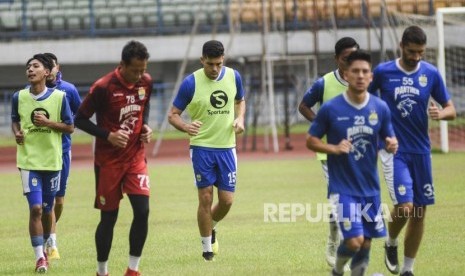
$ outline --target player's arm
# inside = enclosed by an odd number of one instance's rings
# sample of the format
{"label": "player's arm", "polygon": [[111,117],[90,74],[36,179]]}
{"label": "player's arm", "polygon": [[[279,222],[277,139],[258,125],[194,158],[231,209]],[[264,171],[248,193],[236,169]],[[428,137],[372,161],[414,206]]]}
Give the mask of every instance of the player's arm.
{"label": "player's arm", "polygon": [[235,99],[235,114],[236,118],[233,122],[233,127],[236,134],[238,134],[242,133],[245,129],[245,117],[246,107],[244,95],[244,91],[241,77],[238,71],[235,70],[236,88],[237,93]]}
{"label": "player's arm", "polygon": [[344,139],[338,144],[336,145],[325,143],[319,138],[310,134],[307,134],[306,143],[307,148],[316,152],[339,155],[341,154],[345,154],[349,153],[352,145],[351,144],[348,140]]}
{"label": "player's arm", "polygon": [[[144,106],[143,115],[143,124],[139,140],[145,143],[149,143],[152,137],[153,133],[153,132],[148,123],[151,105],[150,104],[150,100],[151,90],[148,94],[148,98]],[[150,88],[152,85],[152,83],[150,83]]]}
{"label": "player's arm", "polygon": [[201,126],[203,122],[196,120],[190,123],[185,122],[181,116],[182,112],[183,111],[173,105],[169,111],[168,115],[168,119],[169,123],[177,129],[183,132],[185,132],[191,136],[194,136],[198,134]]}
{"label": "player's arm", "polygon": [[171,108],[168,113],[168,120],[170,124],[180,131],[188,133],[190,136],[194,136],[199,133],[202,122],[195,120],[190,123],[186,122],[182,119],[181,115],[183,111],[192,100],[195,89],[195,81],[193,75],[191,74],[183,81],[181,85]]}
{"label": "player's arm", "polygon": [[315,117],[315,112],[302,101],[299,105],[298,109],[301,114],[309,121],[313,121]]}
{"label": "player's arm", "polygon": [[11,109],[11,118],[12,122],[11,126],[12,132],[15,137],[15,140],[17,144],[22,145],[24,142],[24,134],[22,130],[21,131],[20,118],[18,111],[18,100],[19,94],[17,91],[14,95],[13,93]]}
{"label": "player's arm", "polygon": [[317,102],[321,102],[323,97],[324,81],[322,77],[315,82],[312,86],[304,95],[299,105],[298,109],[301,114],[309,121],[312,122],[315,118],[316,115],[312,108]]}
{"label": "player's arm", "polygon": [[48,119],[44,114],[40,113],[35,113],[34,116],[33,121],[35,125],[40,126],[47,127],[56,131],[70,134],[74,132],[74,124],[72,115],[71,110],[66,97],[64,95],[63,97],[61,111],[61,117],[62,121],[58,122]]}
{"label": "player's arm", "polygon": [[440,109],[432,100],[429,107],[428,108],[428,112],[431,119],[436,120],[454,120],[456,117],[456,109],[451,99],[444,104],[442,105],[442,109]]}
{"label": "player's arm", "polygon": [[233,127],[236,134],[238,134],[242,133],[245,129],[245,123],[244,125],[245,117],[245,109],[246,111],[245,100],[243,99],[241,100],[236,100],[235,103],[235,111],[236,117],[233,123]]}

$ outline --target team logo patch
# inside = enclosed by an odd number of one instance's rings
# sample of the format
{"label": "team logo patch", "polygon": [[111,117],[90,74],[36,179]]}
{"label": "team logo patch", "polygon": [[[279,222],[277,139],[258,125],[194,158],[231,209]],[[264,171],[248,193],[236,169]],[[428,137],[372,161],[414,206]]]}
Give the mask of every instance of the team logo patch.
{"label": "team logo patch", "polygon": [[42,114],[43,115],[48,119],[50,118],[50,116],[47,110],[43,108],[35,108],[31,113],[30,118],[32,123],[33,122],[34,124],[34,116],[37,114],[38,115]]}
{"label": "team logo patch", "polygon": [[374,126],[374,125],[378,124],[378,116],[376,112],[377,111],[372,110],[370,114],[368,120],[369,118],[369,123]]}
{"label": "team logo patch", "polygon": [[213,107],[217,109],[223,108],[228,102],[228,98],[227,94],[224,91],[218,90],[212,93],[210,97],[210,102]]}
{"label": "team logo patch", "polygon": [[106,200],[104,196],[99,196],[99,200],[101,205],[105,205],[106,204]]}
{"label": "team logo patch", "polygon": [[351,222],[349,219],[345,219],[347,220],[344,220],[343,225],[343,227],[345,231],[349,231],[351,228],[352,227]]}
{"label": "team logo patch", "polygon": [[403,196],[404,195],[406,194],[406,187],[403,185],[399,185],[398,189],[398,193]]}
{"label": "team logo patch", "polygon": [[200,174],[196,174],[196,181],[199,182],[203,179],[202,178]]}
{"label": "team logo patch", "polygon": [[35,178],[32,178],[31,183],[33,187],[34,185],[34,187],[38,185],[38,181],[37,178],[33,177]]}
{"label": "team logo patch", "polygon": [[138,95],[140,100],[143,100],[145,96],[146,93],[144,88],[142,87],[141,86],[138,90]]}
{"label": "team logo patch", "polygon": [[419,78],[419,83],[421,87],[426,87],[428,83],[428,79],[427,79],[426,75],[422,74]]}

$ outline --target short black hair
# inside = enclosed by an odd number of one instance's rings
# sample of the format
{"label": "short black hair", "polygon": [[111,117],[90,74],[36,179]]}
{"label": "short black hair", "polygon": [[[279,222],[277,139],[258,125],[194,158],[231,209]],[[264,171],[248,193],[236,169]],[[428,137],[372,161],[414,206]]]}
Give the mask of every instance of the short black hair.
{"label": "short black hair", "polygon": [[202,49],[202,56],[205,57],[210,57],[214,58],[219,57],[224,55],[224,48],[223,44],[219,41],[215,40],[211,40],[206,42],[205,42]]}
{"label": "short black hair", "polygon": [[346,49],[353,48],[359,49],[359,45],[356,41],[356,40],[351,37],[343,37],[336,42],[335,47],[335,55],[338,56]]}
{"label": "short black hair", "polygon": [[427,42],[427,37],[423,29],[418,26],[413,25],[406,28],[403,33],[401,41],[403,45],[407,44],[412,43],[420,45],[425,45]]}
{"label": "short black hair", "polygon": [[122,51],[122,55],[121,59],[125,64],[129,64],[133,58],[135,58],[141,60],[148,60],[150,56],[146,47],[143,43],[139,42],[140,41],[130,40],[124,47]]}
{"label": "short black hair", "polygon": [[58,64],[58,60],[55,54],[51,53],[44,53],[44,55],[55,61],[56,64]]}
{"label": "short black hair", "polygon": [[40,54],[36,54],[32,57],[26,62],[26,66],[33,60],[35,59],[39,61],[44,67],[45,68],[51,71],[53,68],[54,67],[53,60],[46,55],[41,53]]}
{"label": "short black hair", "polygon": [[371,64],[371,57],[370,53],[367,52],[359,49],[360,50],[354,51],[348,55],[347,60],[347,65],[350,66],[354,61],[358,60],[362,60],[367,62]]}

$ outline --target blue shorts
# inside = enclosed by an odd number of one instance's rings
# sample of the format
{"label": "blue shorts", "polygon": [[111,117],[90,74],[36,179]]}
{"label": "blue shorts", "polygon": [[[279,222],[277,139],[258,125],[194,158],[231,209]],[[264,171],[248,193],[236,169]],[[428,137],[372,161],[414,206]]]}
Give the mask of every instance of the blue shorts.
{"label": "blue shorts", "polygon": [[336,209],[336,218],[337,220],[344,239],[348,239],[363,236],[369,238],[375,238],[384,237],[386,234],[386,230],[382,212],[380,196],[362,197],[339,194],[331,194],[330,197],[331,201],[339,203]]}
{"label": "blue shorts", "polygon": [[67,151],[69,152],[63,152],[62,156],[63,164],[61,172],[60,184],[59,189],[56,194],[56,197],[64,197],[66,192],[67,184],[70,170],[71,162],[71,151]]}
{"label": "blue shorts", "polygon": [[435,201],[434,192],[434,188],[432,178],[431,154],[420,154],[398,153],[391,158],[384,158],[385,162],[381,157],[384,172],[389,193],[394,205],[411,202],[416,206],[432,205]]}
{"label": "blue shorts", "polygon": [[190,152],[191,158],[193,165],[195,180],[197,188],[202,188],[214,185],[219,189],[234,192],[236,185],[237,157],[235,148],[218,150],[213,148],[213,150],[196,147],[191,147]]}
{"label": "blue shorts", "polygon": [[60,171],[32,171],[20,169],[21,179],[22,180],[23,192],[26,196],[30,207],[37,205],[42,205],[46,213],[50,212],[53,206],[56,193],[59,188],[60,178]]}

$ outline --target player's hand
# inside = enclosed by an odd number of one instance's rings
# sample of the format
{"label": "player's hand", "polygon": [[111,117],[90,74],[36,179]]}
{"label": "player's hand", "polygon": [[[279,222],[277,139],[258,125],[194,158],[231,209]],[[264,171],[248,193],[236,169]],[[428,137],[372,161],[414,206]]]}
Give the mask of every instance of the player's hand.
{"label": "player's hand", "polygon": [[121,129],[114,132],[110,132],[110,133],[107,139],[113,146],[120,148],[125,148],[129,139],[129,135],[130,133],[128,131],[122,130]]}
{"label": "player's hand", "polygon": [[142,141],[144,143],[149,143],[152,137],[152,129],[146,124],[145,123],[142,127],[142,130],[140,136],[140,141]]}
{"label": "player's hand", "polygon": [[40,126],[47,127],[50,121],[45,115],[39,112],[34,112],[33,123],[36,126]]}
{"label": "player's hand", "polygon": [[441,118],[441,111],[436,104],[432,101],[431,101],[429,106],[428,108],[428,112],[431,119],[436,120],[440,120]]}
{"label": "player's hand", "polygon": [[200,128],[202,124],[202,122],[196,120],[196,121],[191,122],[190,124],[186,124],[186,126],[185,131],[191,136],[195,136],[199,134]]}
{"label": "player's hand", "polygon": [[237,134],[238,134],[242,133],[245,129],[244,124],[244,119],[239,117],[235,119],[233,123],[234,132]]}
{"label": "player's hand", "polygon": [[345,154],[349,153],[352,147],[351,141],[344,139],[337,145],[336,146],[336,153],[334,154]]}
{"label": "player's hand", "polygon": [[385,148],[387,152],[394,154],[397,152],[398,148],[398,142],[396,138],[397,137],[386,137],[385,140]]}
{"label": "player's hand", "polygon": [[22,130],[20,130],[15,133],[15,140],[18,145],[23,145],[24,143],[24,134]]}

